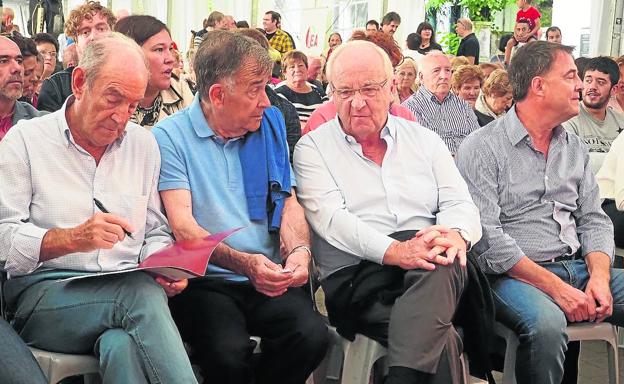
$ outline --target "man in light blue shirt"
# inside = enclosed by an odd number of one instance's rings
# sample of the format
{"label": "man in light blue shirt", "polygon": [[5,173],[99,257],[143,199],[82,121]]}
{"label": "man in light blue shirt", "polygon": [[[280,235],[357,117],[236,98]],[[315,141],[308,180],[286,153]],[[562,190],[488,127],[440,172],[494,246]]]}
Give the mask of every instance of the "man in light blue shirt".
{"label": "man in light blue shirt", "polygon": [[[299,287],[307,283],[310,258],[308,226],[294,194],[283,117],[271,106],[264,90],[273,66],[267,52],[256,42],[244,36],[223,31],[208,32],[197,53],[195,62],[198,92],[192,105],[157,124],[152,131],[159,145],[162,158],[159,188],[176,239],[191,239],[237,227],[244,227],[217,248],[212,256],[206,278],[193,279],[185,292],[172,300],[170,306],[184,338],[192,345],[196,359],[207,382],[248,384],[255,375],[255,383],[303,383],[324,356],[327,342],[327,330],[319,315],[313,312],[309,296]],[[262,337],[262,358],[255,371],[251,360],[254,346],[249,339],[250,335]]]}

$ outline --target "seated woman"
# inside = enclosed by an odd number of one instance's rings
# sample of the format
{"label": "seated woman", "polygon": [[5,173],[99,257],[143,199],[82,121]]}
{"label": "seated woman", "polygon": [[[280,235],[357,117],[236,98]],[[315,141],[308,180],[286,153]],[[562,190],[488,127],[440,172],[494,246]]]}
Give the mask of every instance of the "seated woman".
{"label": "seated woman", "polygon": [[323,90],[308,82],[308,63],[307,56],[301,51],[294,50],[286,53],[282,59],[282,67],[286,80],[276,86],[275,91],[280,95],[292,103],[296,107],[302,127],[303,127],[314,110],[329,99]]}
{"label": "seated woman", "polygon": [[416,63],[413,59],[406,57],[400,65],[395,68],[395,83],[400,103],[402,103],[412,95],[417,89],[416,78],[418,71],[418,67]]}
{"label": "seated woman", "polygon": [[157,122],[174,113],[190,105],[194,97],[187,83],[178,79],[173,74],[175,63],[173,52],[173,42],[167,26],[155,17],[146,15],[132,15],[118,21],[114,30],[134,39],[142,48],[149,64],[150,72],[149,81],[144,96],[130,120],[146,128],[152,128]]}
{"label": "seated woman", "polygon": [[474,110],[475,107],[475,103],[480,93],[483,82],[483,73],[478,65],[463,65],[458,67],[453,73],[451,81],[452,90],[462,99],[466,101]]}
{"label": "seated woman", "polygon": [[504,115],[511,106],[513,100],[512,91],[507,72],[501,69],[494,70],[483,85],[482,91],[477,99],[474,108],[481,127],[496,119]]}
{"label": "seated woman", "polygon": [[624,147],[624,135],[620,134],[613,142],[609,151],[604,160],[602,166],[596,176],[600,191],[600,198],[603,199],[602,207],[604,211],[612,220],[614,229],[615,245],[620,248],[624,248]]}

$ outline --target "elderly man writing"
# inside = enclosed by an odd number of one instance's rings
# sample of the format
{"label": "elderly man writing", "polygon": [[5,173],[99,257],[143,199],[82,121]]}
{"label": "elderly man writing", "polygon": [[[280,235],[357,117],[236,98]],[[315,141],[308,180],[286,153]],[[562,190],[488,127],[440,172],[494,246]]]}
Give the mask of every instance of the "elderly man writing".
{"label": "elderly man writing", "polygon": [[346,338],[358,332],[373,338],[389,347],[389,376],[386,383],[459,383],[461,342],[451,322],[458,302],[466,283],[466,250],[470,243],[479,241],[481,233],[478,212],[446,146],[436,134],[412,122],[389,115],[388,109],[392,99],[392,66],[386,53],[370,42],[358,41],[344,44],[332,54],[328,66],[328,76],[332,86],[338,116],[302,138],[295,149],[294,165],[299,187],[299,196],[314,234],[315,256],[319,264],[330,320]]}
{"label": "elderly man writing", "polygon": [[402,105],[408,108],[422,125],[436,132],[443,140],[452,154],[455,154],[463,139],[479,127],[478,121],[469,104],[451,92],[451,65],[449,60],[441,51],[431,51],[420,60],[420,67],[419,78],[421,85],[418,90],[408,99]]}
{"label": "elderly man writing", "polygon": [[[166,220],[161,212],[157,186],[160,167],[160,158],[156,142],[150,133],[128,120],[146,90],[148,71],[143,51],[132,41],[117,34],[93,41],[86,49],[80,65],[72,73],[73,94],[58,112],[18,123],[0,143],[0,175],[3,185],[0,195],[0,261],[4,261],[10,278],[5,285],[9,313],[14,316],[13,325],[28,344],[42,349],[67,353],[89,354],[94,352],[100,357],[100,372],[105,383],[196,383],[179,334],[168,310],[166,293],[172,297],[186,287],[187,281],[166,282],[141,272],[92,277],[74,281],[58,281],[92,272],[118,271],[137,266],[138,261],[171,242]],[[101,202],[112,213],[101,213],[94,200]]]}
{"label": "elderly man writing", "polygon": [[509,77],[516,103],[506,115],[476,132],[464,141],[458,153],[458,166],[481,213],[484,237],[475,247],[479,264],[490,277],[496,308],[497,319],[518,334],[519,342],[516,363],[517,383],[561,383],[567,342],[566,329],[568,322],[595,322],[608,321],[620,325],[624,324],[624,272],[610,267],[614,251],[613,227],[608,217],[601,209],[598,186],[591,171],[588,150],[579,137],[566,131],[560,124],[579,113],[578,94],[582,87],[572,55],[573,47],[542,41],[538,41],[520,48],[509,68]]}

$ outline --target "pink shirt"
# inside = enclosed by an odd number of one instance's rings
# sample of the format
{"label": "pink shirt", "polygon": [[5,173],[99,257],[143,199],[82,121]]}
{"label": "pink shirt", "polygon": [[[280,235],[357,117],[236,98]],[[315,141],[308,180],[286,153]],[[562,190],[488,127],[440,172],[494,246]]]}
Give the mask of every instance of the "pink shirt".
{"label": "pink shirt", "polygon": [[13,126],[12,122],[13,116],[13,112],[12,114],[0,119],[0,140],[2,140],[10,128]]}
{"label": "pink shirt", "polygon": [[[302,132],[302,136],[317,128],[326,122],[331,120],[336,117],[337,111],[333,102],[329,101],[316,109],[309,118]],[[389,108],[389,113],[395,116],[403,118],[407,120],[417,122],[417,121],[412,112],[408,109],[400,105],[394,104]]]}

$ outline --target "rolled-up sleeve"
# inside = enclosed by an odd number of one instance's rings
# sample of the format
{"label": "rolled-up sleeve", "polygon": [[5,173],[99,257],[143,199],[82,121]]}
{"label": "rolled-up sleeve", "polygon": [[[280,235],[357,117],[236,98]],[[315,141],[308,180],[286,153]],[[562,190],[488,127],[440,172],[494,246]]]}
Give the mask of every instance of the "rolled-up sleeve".
{"label": "rolled-up sleeve", "polygon": [[490,274],[501,274],[506,272],[522,259],[525,254],[513,238],[504,232],[500,220],[501,209],[498,203],[498,171],[494,154],[489,152],[487,148],[481,144],[473,137],[468,137],[460,147],[457,157],[457,164],[460,172],[467,184],[473,200],[480,212],[482,231],[482,238],[473,248],[478,255],[477,260],[483,271]]}
{"label": "rolled-up sleeve", "polygon": [[29,209],[33,192],[31,180],[30,168],[22,135],[10,131],[0,143],[0,179],[3,186],[0,190],[0,262],[4,262],[6,271],[12,276],[28,274],[35,270],[40,265],[39,258],[42,240],[48,230],[39,227],[29,222]]}
{"label": "rolled-up sleeve", "polygon": [[306,217],[310,225],[315,232],[333,246],[352,255],[381,264],[386,251],[393,241],[390,237],[376,230],[348,210],[342,194],[320,154],[320,150],[307,134],[297,144],[294,155],[294,166],[298,187],[298,196],[306,212]]}

